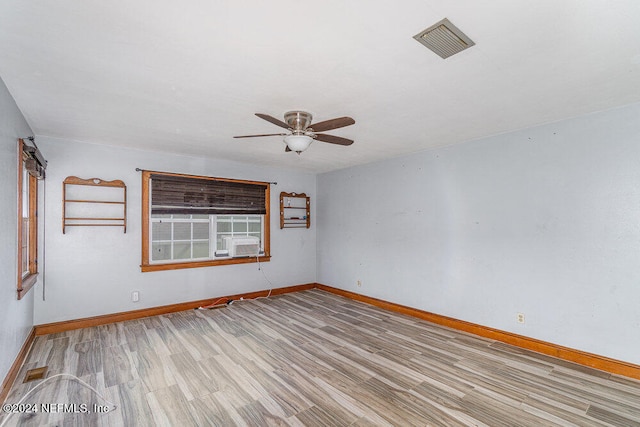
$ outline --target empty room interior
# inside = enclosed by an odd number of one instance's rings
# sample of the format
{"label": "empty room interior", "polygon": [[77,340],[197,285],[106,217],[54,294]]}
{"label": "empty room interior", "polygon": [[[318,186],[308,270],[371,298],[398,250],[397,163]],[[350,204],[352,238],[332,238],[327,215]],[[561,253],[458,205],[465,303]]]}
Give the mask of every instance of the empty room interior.
{"label": "empty room interior", "polygon": [[354,426],[640,426],[640,4],[636,1],[363,1],[142,1],[128,2],[11,0],[0,3],[0,284],[0,425],[182,426],[227,425]]}

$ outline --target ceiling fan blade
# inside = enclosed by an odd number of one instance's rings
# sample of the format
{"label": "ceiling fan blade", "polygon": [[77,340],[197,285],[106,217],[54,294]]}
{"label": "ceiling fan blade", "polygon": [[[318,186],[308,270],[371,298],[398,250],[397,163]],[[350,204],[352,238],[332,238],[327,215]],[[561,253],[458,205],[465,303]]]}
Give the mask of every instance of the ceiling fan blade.
{"label": "ceiling fan blade", "polygon": [[322,132],[339,128],[344,127],[355,124],[355,120],[350,117],[341,117],[321,122],[310,125],[314,132]]}
{"label": "ceiling fan blade", "polygon": [[255,113],[255,115],[271,123],[286,129],[290,128],[289,127],[289,125],[267,114]]}
{"label": "ceiling fan blade", "polygon": [[319,141],[335,144],[347,146],[353,144],[354,141],[349,139],[332,135],[324,134],[316,134],[316,139]]}
{"label": "ceiling fan blade", "polygon": [[263,134],[249,135],[235,136],[232,138],[247,138],[256,137],[275,136],[285,136],[288,134],[284,133],[275,133],[273,134]]}

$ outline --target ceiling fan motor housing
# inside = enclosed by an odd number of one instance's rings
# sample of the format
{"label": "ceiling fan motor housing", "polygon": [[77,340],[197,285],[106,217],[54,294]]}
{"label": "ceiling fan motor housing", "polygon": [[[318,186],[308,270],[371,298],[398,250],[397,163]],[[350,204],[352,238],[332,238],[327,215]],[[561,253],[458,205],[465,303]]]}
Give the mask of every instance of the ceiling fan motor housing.
{"label": "ceiling fan motor housing", "polygon": [[297,132],[300,133],[304,131],[311,125],[312,121],[312,114],[307,112],[301,111],[288,111],[284,116],[286,122],[295,133]]}

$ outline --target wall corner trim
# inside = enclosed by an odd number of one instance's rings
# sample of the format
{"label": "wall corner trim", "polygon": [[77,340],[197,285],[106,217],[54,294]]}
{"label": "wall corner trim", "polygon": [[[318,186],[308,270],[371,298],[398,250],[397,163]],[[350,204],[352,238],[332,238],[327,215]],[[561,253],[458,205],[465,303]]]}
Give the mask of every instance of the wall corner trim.
{"label": "wall corner trim", "polygon": [[386,301],[341,289],[317,283],[316,288],[338,295],[385,309],[418,318],[443,326],[491,339],[574,363],[610,373],[640,380],[640,366],[630,363],[570,348],[528,337],[476,324],[417,309]]}
{"label": "wall corner trim", "polygon": [[2,383],[0,390],[0,404],[4,403],[8,395],[11,388],[14,383],[21,368],[29,353],[35,338],[35,327],[32,327],[15,360]]}

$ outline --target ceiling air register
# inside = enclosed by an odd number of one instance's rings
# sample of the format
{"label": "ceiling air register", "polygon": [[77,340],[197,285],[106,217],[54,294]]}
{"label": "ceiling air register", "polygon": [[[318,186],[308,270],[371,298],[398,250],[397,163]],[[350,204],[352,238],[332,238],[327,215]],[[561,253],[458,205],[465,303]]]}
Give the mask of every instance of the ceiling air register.
{"label": "ceiling air register", "polygon": [[426,29],[414,36],[416,40],[444,59],[445,59],[476,44],[446,18]]}

